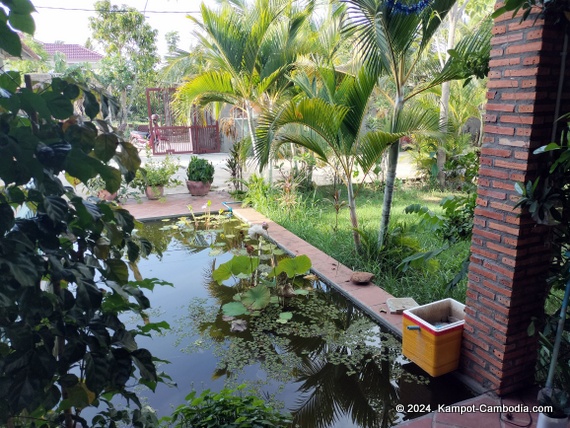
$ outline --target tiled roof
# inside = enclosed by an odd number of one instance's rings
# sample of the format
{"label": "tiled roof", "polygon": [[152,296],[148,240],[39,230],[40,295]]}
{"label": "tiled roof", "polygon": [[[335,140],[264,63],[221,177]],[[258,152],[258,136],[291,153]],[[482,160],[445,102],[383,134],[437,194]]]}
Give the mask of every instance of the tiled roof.
{"label": "tiled roof", "polygon": [[60,52],[65,55],[68,62],[95,62],[100,61],[103,57],[103,55],[77,44],[46,43],[44,43],[43,46],[44,50],[52,57],[56,52]]}

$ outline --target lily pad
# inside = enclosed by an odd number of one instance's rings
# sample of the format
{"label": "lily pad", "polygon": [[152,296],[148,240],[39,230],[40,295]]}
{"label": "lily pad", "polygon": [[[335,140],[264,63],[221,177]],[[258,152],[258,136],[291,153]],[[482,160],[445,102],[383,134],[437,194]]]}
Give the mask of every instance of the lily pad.
{"label": "lily pad", "polygon": [[257,310],[265,308],[269,305],[271,296],[270,291],[265,285],[259,285],[243,293],[241,301],[246,307],[252,310]]}
{"label": "lily pad", "polygon": [[243,315],[249,314],[249,312],[247,308],[240,302],[232,302],[225,304],[222,306],[222,310],[224,314],[224,315],[233,317]]}
{"label": "lily pad", "polygon": [[293,258],[286,258],[281,260],[278,264],[276,269],[276,273],[279,274],[283,272],[290,278],[306,273],[310,269],[312,265],[310,260],[308,256],[304,255],[300,255]]}

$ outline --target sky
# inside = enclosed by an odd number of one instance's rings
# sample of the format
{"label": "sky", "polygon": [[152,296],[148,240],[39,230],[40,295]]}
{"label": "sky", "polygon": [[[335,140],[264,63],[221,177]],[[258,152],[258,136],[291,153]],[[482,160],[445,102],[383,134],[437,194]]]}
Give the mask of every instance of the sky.
{"label": "sky", "polygon": [[[88,24],[88,16],[95,16],[94,7],[95,0],[31,0],[38,12],[34,14],[36,25],[35,39],[48,43],[56,41],[62,41],[66,43],[74,43],[83,45],[91,33]],[[192,33],[194,26],[190,20],[186,17],[188,13],[197,17],[201,0],[112,0],[111,3],[119,6],[124,4],[137,9],[142,12],[146,10],[145,15],[149,24],[160,32],[157,39],[160,54],[164,55],[166,51],[165,34],[170,31],[178,31],[180,36],[179,48],[188,49],[193,43]]]}

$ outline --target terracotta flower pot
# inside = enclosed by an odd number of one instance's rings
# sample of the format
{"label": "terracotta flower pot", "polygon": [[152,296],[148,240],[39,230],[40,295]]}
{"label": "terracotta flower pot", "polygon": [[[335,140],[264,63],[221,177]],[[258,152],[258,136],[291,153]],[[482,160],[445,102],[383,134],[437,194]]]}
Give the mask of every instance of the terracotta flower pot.
{"label": "terracotta flower pot", "polygon": [[186,183],[187,187],[189,191],[192,196],[205,196],[210,190],[212,182],[206,182],[206,183],[199,181],[193,181],[187,180]]}
{"label": "terracotta flower pot", "polygon": [[164,196],[164,186],[148,186],[145,190],[145,194],[149,200],[157,200]]}
{"label": "terracotta flower pot", "polygon": [[111,201],[115,200],[117,197],[117,193],[111,193],[104,189],[99,191],[97,196],[102,200]]}

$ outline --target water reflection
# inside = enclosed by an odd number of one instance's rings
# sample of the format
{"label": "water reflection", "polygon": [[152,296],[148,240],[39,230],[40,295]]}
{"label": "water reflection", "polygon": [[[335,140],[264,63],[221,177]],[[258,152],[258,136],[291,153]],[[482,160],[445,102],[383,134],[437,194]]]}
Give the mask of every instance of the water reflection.
{"label": "water reflection", "polygon": [[[380,328],[346,299],[321,282],[305,279],[295,287],[312,287],[315,292],[282,300],[282,306],[269,306],[258,315],[244,317],[248,327],[243,331],[234,331],[220,309],[222,305],[232,300],[236,290],[232,284],[220,285],[210,277],[214,268],[230,258],[232,252],[244,252],[243,245],[248,242],[244,226],[212,219],[208,224],[190,220],[162,222],[145,228],[143,235],[152,240],[159,250],[159,256],[140,261],[141,272],[147,276],[155,276],[173,283],[175,289],[155,290],[150,302],[158,306],[174,329],[169,336],[154,338],[146,346],[156,355],[173,363],[162,367],[180,387],[176,390],[159,386],[157,394],[148,396],[148,402],[162,414],[182,402],[182,398],[192,389],[219,389],[225,385],[234,386],[245,381],[256,388],[261,396],[281,402],[294,418],[294,426],[324,428],[357,427],[364,428],[391,427],[405,416],[394,411],[399,399],[398,383],[406,376],[406,386],[421,383],[418,377],[402,371],[399,342]],[[292,311],[293,317],[284,323],[278,319],[282,311]],[[263,257],[268,263],[272,257]]]}
{"label": "water reflection", "polygon": [[[398,393],[393,380],[401,371],[398,363],[399,343],[391,336],[383,332],[367,317],[343,297],[318,282],[314,293],[287,299],[283,308],[269,308],[256,317],[246,317],[248,328],[244,331],[232,331],[230,324],[218,309],[233,298],[234,288],[209,281],[207,287],[216,303],[206,310],[203,304],[191,305],[189,323],[183,326],[184,332],[193,331],[201,337],[198,348],[212,348],[219,359],[213,377],[224,376],[231,380],[240,378],[246,367],[259,365],[270,380],[295,384],[297,390],[285,399],[288,410],[293,414],[294,424],[301,427],[329,428],[347,418],[355,426],[367,428],[392,426],[396,420],[397,414],[394,408],[398,401]],[[284,324],[279,322],[278,314],[281,310],[293,311],[293,318]]]}

